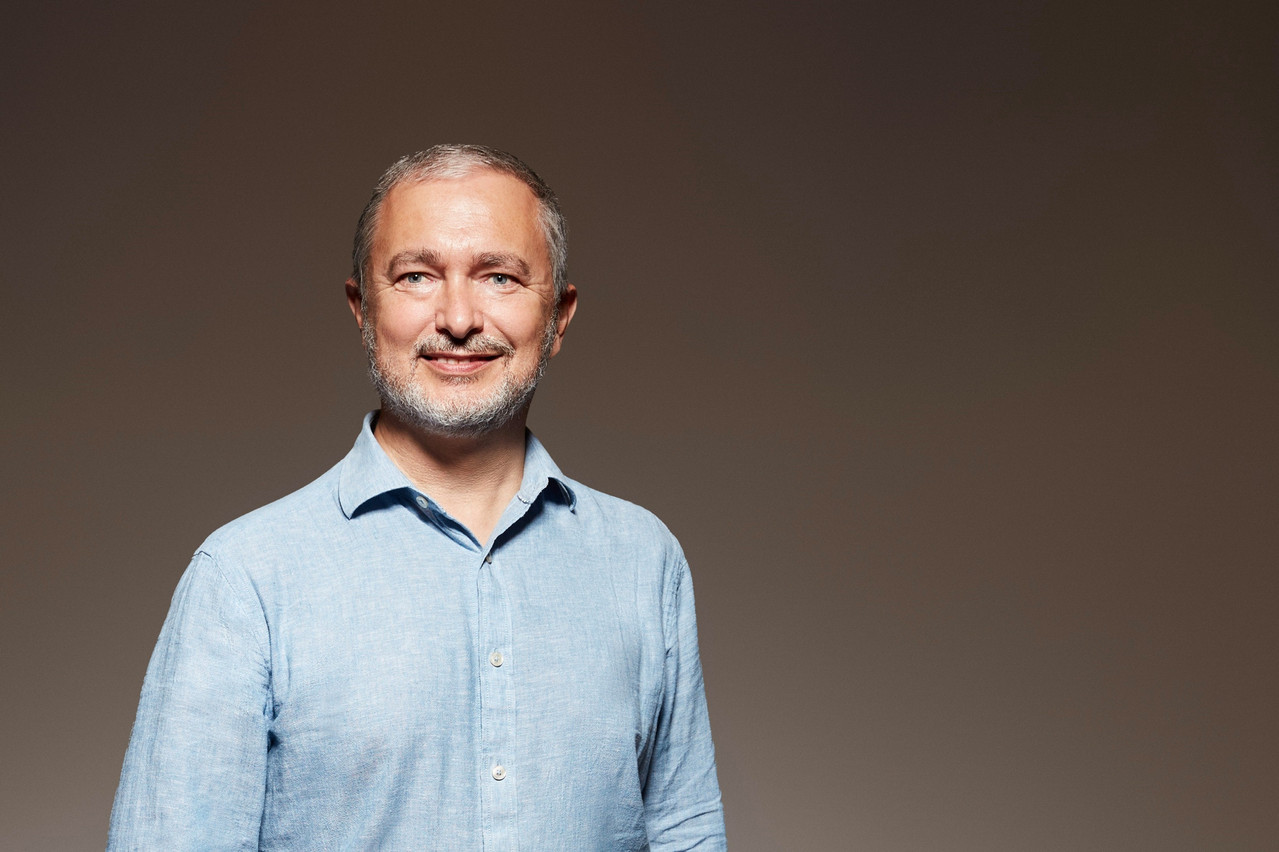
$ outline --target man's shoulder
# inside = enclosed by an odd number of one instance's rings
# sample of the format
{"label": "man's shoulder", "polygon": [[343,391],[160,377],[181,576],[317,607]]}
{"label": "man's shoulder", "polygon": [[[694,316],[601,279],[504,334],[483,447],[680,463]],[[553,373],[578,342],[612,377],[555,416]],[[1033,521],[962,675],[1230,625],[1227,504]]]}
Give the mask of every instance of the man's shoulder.
{"label": "man's shoulder", "polygon": [[340,462],[315,480],[289,494],[226,523],[209,535],[197,550],[216,558],[230,558],[249,553],[260,553],[289,546],[300,539],[313,538],[327,525],[331,526],[342,511],[339,499],[339,473],[342,466]]}
{"label": "man's shoulder", "polygon": [[658,548],[673,558],[682,559],[683,553],[675,536],[663,521],[652,511],[626,499],[593,488],[570,478],[562,477],[564,483],[573,496],[575,514],[585,524],[608,536],[621,546]]}
{"label": "man's shoulder", "polygon": [[664,524],[654,512],[630,500],[599,490],[570,477],[560,474],[559,478],[573,496],[576,510],[584,510],[607,517],[656,525],[665,530]]}

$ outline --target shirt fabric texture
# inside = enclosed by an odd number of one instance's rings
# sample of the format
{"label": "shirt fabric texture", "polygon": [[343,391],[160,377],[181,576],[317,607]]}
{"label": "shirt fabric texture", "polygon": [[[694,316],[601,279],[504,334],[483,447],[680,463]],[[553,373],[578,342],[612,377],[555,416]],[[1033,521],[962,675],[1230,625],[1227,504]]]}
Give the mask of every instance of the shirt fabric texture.
{"label": "shirt fabric texture", "polygon": [[680,546],[655,515],[565,478],[536,438],[528,434],[522,483],[485,547],[408,480],[376,443],[369,414],[350,454],[317,481],[216,531],[197,551],[179,583],[149,666],[111,818],[108,850],[600,850],[724,850],[722,812],[698,652],[691,578]]}

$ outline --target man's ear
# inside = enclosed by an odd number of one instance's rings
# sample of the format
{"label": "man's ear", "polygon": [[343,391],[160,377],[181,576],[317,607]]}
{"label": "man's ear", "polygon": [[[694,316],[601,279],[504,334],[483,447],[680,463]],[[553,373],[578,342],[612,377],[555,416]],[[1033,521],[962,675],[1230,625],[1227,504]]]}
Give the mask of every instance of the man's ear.
{"label": "man's ear", "polygon": [[568,326],[574,316],[577,305],[577,291],[573,284],[568,283],[563,294],[559,297],[558,306],[558,314],[556,324],[556,335],[551,352],[552,356],[558,353]]}
{"label": "man's ear", "polygon": [[348,278],[345,282],[345,288],[348,305],[357,322],[358,327],[363,328],[364,314],[362,307],[362,298],[359,285],[354,278]]}

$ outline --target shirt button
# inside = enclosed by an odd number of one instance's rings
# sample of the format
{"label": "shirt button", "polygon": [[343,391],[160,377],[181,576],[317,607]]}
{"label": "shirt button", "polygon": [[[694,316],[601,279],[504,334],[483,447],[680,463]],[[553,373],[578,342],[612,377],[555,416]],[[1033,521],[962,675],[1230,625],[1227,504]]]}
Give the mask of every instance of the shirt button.
{"label": "shirt button", "polygon": [[494,780],[501,781],[506,777],[506,771],[502,765],[495,765],[492,770],[492,776]]}
{"label": "shirt button", "polygon": [[493,556],[491,552],[487,554],[484,559],[484,562],[490,564],[493,562]]}
{"label": "shirt button", "polygon": [[502,666],[504,659],[503,654],[499,651],[494,650],[490,655],[489,660],[492,666],[498,667]]}
{"label": "shirt button", "polygon": [[423,510],[429,508],[429,501],[425,496],[419,495],[415,498],[417,503]]}

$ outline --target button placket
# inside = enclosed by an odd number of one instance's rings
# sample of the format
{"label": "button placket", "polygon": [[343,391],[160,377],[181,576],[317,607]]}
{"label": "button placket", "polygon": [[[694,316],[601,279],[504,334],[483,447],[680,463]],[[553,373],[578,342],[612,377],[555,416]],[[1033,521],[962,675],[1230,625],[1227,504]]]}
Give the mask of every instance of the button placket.
{"label": "button placket", "polygon": [[510,646],[510,621],[501,565],[496,563],[493,549],[483,556],[478,568],[479,618],[480,665],[479,678],[481,719],[479,756],[489,780],[481,788],[481,806],[492,832],[488,837],[495,849],[505,849],[509,840],[513,839],[516,814],[517,787],[507,765],[512,759],[511,725],[514,713],[509,660],[506,652]]}

